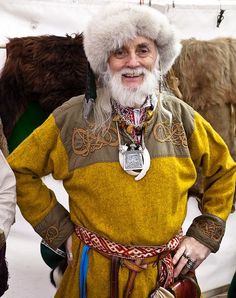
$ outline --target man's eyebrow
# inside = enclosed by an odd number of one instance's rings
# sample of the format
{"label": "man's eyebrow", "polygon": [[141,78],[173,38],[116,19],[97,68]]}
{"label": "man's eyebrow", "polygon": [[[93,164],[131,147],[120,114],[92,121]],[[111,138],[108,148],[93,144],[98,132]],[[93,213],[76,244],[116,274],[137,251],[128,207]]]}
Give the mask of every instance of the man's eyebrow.
{"label": "man's eyebrow", "polygon": [[138,47],[146,47],[150,46],[151,43],[145,42],[143,43],[141,43],[136,46]]}
{"label": "man's eyebrow", "polygon": [[123,44],[122,46],[115,48],[113,52],[123,49],[125,49],[125,46]]}

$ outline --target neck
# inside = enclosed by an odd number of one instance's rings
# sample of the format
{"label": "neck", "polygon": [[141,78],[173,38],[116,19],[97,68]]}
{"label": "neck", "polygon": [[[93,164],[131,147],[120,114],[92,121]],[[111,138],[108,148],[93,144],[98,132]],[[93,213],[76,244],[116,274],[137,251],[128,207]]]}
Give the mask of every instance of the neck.
{"label": "neck", "polygon": [[152,117],[155,106],[153,98],[157,98],[154,96],[148,96],[145,100],[141,107],[137,108],[124,107],[118,103],[119,102],[113,100],[112,104],[114,117],[113,116],[113,121],[117,122],[119,127],[132,139],[134,143],[138,144],[141,142],[141,138],[143,131],[148,124],[149,121]]}

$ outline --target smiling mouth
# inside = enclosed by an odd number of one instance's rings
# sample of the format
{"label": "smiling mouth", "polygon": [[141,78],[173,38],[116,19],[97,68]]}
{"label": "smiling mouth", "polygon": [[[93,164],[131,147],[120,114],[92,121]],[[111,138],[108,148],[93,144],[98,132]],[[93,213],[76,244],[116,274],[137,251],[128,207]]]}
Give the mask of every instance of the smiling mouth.
{"label": "smiling mouth", "polygon": [[128,78],[133,78],[142,77],[145,75],[141,74],[124,74],[121,76]]}

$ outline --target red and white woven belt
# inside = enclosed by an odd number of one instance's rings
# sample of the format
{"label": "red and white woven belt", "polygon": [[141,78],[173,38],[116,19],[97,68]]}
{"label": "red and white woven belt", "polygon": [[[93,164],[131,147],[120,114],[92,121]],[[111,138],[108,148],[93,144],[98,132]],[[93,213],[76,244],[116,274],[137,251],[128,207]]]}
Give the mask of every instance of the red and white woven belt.
{"label": "red and white woven belt", "polygon": [[81,226],[76,226],[75,229],[76,234],[81,241],[85,244],[89,246],[98,252],[106,254],[110,256],[115,256],[124,259],[134,260],[147,258],[157,256],[164,252],[167,253],[161,261],[159,276],[159,284],[166,288],[173,282],[173,274],[174,270],[171,253],[177,249],[181,240],[183,236],[182,230],[170,240],[167,244],[159,246],[137,246],[125,245],[117,243],[106,238]]}

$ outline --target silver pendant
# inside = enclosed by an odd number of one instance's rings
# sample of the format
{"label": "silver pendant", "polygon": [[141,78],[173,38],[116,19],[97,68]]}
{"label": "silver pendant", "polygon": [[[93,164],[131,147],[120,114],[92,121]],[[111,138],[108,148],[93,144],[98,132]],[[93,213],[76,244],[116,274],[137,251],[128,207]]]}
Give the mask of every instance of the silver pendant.
{"label": "silver pendant", "polygon": [[125,170],[124,165],[125,167],[125,163],[124,161],[127,150],[129,149],[127,145],[120,145],[119,152],[119,161],[121,166],[129,175],[136,176],[134,179],[137,181],[141,180],[146,174],[150,167],[150,156],[148,151],[146,147],[142,150],[141,154],[142,154],[143,167],[142,167],[141,171],[129,170]]}
{"label": "silver pendant", "polygon": [[135,144],[131,144],[130,147],[130,149],[124,152],[124,170],[128,171],[141,170],[143,169],[143,151],[141,147],[139,145],[138,148]]}

